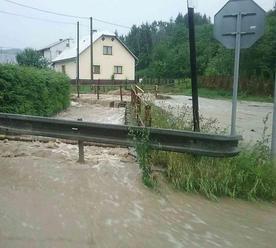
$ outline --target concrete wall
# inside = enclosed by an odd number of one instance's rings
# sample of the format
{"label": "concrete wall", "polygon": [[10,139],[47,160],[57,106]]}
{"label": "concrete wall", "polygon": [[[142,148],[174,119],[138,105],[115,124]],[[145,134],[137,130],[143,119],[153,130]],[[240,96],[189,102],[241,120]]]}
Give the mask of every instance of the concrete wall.
{"label": "concrete wall", "polygon": [[[114,72],[114,66],[122,66],[123,70],[122,74],[114,74],[115,80],[135,80],[135,59],[121,43],[115,38],[112,42],[112,37],[106,36],[103,41],[101,38],[94,42],[94,50],[93,48],[94,56],[94,65],[100,65],[100,74],[94,74],[94,79],[110,80]],[[91,69],[90,64],[90,47],[81,53],[80,58],[80,79],[91,79],[90,73]],[[61,72],[62,72],[62,65],[65,65],[66,73],[71,79],[75,79],[76,75],[76,65],[73,60],[69,61],[57,62],[55,65],[55,70]],[[103,46],[112,46],[112,55],[103,55]]]}

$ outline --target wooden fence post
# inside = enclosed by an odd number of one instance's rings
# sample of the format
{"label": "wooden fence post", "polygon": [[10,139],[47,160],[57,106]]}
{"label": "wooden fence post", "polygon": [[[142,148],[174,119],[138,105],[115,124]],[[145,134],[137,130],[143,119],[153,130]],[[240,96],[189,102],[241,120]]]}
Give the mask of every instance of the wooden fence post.
{"label": "wooden fence post", "polygon": [[120,98],[121,102],[123,102],[123,98],[122,89],[122,85],[120,85]]}
{"label": "wooden fence post", "polygon": [[147,127],[151,127],[152,122],[151,109],[151,105],[146,105],[145,108],[145,126]]}
{"label": "wooden fence post", "polygon": [[99,100],[99,81],[98,79],[97,86],[97,100]]}
{"label": "wooden fence post", "polygon": [[155,85],[155,98],[158,98],[158,85]]}

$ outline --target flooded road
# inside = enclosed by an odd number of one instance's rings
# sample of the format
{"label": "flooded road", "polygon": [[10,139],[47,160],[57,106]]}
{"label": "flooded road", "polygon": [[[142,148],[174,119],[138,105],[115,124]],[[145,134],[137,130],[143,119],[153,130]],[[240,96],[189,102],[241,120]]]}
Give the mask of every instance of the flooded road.
{"label": "flooded road", "polygon": [[[272,125],[272,117],[273,107],[272,103],[266,103],[243,101],[239,101],[238,105],[237,120],[237,130],[238,134],[242,135],[245,143],[254,143],[258,140],[262,140],[263,133],[265,126],[267,127],[267,133],[269,140],[271,139]],[[218,120],[221,130],[226,129],[228,135],[230,132],[231,116],[232,102],[229,100],[218,100],[203,98],[199,98],[199,110],[200,114],[205,118],[213,118]],[[177,116],[179,110],[185,106],[192,107],[191,97],[187,96],[176,96],[170,95],[171,99],[165,100],[155,100],[154,103],[158,106],[170,111]],[[266,125],[263,122],[264,118],[269,114]]]}
{"label": "flooded road", "polygon": [[[132,247],[231,247],[265,247],[270,248],[275,247],[276,239],[276,204],[260,203],[252,203],[227,199],[217,202],[213,202],[199,196],[175,192],[164,183],[160,188],[160,192],[151,191],[144,186],[141,181],[141,173],[134,157],[124,148],[105,148],[93,146],[85,147],[85,164],[77,164],[78,154],[77,146],[56,142],[44,143],[34,142],[28,143],[4,140],[0,142],[0,247]],[[77,119],[82,110],[75,112],[74,107],[61,114],[62,117]],[[99,111],[103,121],[115,112],[103,111]],[[121,114],[119,109],[115,119],[120,120]],[[92,112],[94,108],[98,106],[90,106]]]}

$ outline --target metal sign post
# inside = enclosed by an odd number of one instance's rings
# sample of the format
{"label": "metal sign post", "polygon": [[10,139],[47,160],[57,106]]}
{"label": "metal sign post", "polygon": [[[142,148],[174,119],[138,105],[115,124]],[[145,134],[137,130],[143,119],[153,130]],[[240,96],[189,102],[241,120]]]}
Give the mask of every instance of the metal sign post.
{"label": "metal sign post", "polygon": [[260,7],[252,0],[229,0],[224,6],[215,16],[214,31],[214,35],[217,40],[223,44],[226,48],[231,49],[235,49],[234,81],[233,86],[232,112],[231,125],[231,135],[236,135],[236,122],[238,91],[239,75],[240,53],[241,48],[248,48],[252,46],[264,33],[265,20],[265,11]]}
{"label": "metal sign post", "polygon": [[274,94],[274,109],[273,113],[272,130],[272,144],[271,148],[272,154],[272,158],[274,162],[275,167],[276,165],[276,74],[275,72],[275,77]]}
{"label": "metal sign post", "polygon": [[237,15],[237,24],[236,31],[237,29],[236,35],[235,54],[234,74],[233,94],[232,103],[232,108],[231,127],[231,135],[236,135],[236,122],[237,108],[238,92],[239,76],[240,56],[241,35],[241,27],[242,15],[240,11]]}

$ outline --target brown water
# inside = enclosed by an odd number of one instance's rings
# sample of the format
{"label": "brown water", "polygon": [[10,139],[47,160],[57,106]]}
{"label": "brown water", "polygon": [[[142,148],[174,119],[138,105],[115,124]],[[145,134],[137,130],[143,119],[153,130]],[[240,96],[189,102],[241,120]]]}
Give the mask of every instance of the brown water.
{"label": "brown water", "polygon": [[[252,203],[227,199],[216,202],[209,201],[199,196],[176,192],[169,188],[165,184],[160,187],[160,192],[154,192],[146,188],[141,181],[141,175],[137,164],[128,149],[114,148],[86,147],[85,152],[86,163],[82,165],[76,162],[78,155],[77,146],[55,142],[43,144],[38,142],[28,143],[9,141],[0,141],[0,247],[177,247],[275,247],[276,241],[276,206],[268,203]],[[61,116],[76,119],[80,112],[71,108]],[[109,117],[108,110],[103,110],[101,115],[102,121]],[[119,111],[116,119],[122,115]]]}
{"label": "brown water", "polygon": [[127,149],[113,148],[85,147],[86,164],[82,165],[76,163],[77,157],[77,146],[55,143],[45,144],[35,143],[1,142],[0,173],[0,247],[251,247],[275,247],[276,239],[276,209],[275,205],[264,203],[251,203],[226,199],[219,202],[212,202],[198,196],[175,192],[165,187],[158,193],[147,189],[141,182],[141,176],[137,164],[129,153]]}

